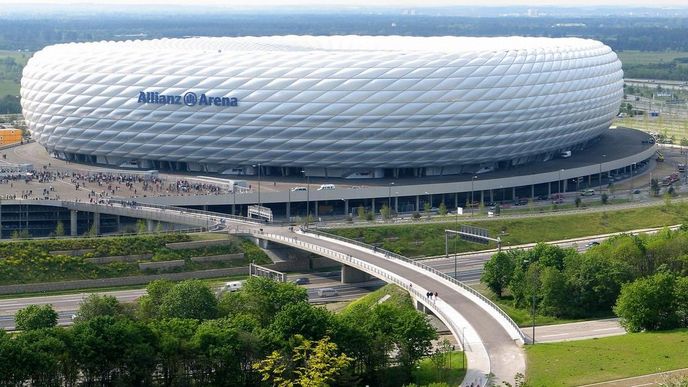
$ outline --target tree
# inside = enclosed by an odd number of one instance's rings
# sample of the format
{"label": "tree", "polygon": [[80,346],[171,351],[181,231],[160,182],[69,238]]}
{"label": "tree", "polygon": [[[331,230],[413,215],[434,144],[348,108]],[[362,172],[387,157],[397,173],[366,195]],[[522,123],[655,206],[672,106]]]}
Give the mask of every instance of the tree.
{"label": "tree", "polygon": [[215,318],[218,313],[218,303],[215,296],[208,286],[199,280],[186,280],[176,284],[163,295],[159,310],[161,317],[172,318],[188,318],[201,320],[205,320]]}
{"label": "tree", "polygon": [[604,205],[608,204],[609,197],[607,193],[602,193],[601,198],[601,203]]}
{"label": "tree", "polygon": [[486,284],[497,296],[501,298],[504,290],[506,289],[512,278],[515,266],[512,257],[512,255],[506,252],[499,252],[491,257],[490,260],[485,263],[483,273],[481,276],[481,282]]}
{"label": "tree", "polygon": [[[25,375],[26,381],[25,385],[38,386],[54,386],[75,385],[76,373],[73,369],[69,343],[71,337],[64,334],[64,329],[39,329],[37,330],[24,331],[16,336],[16,345],[21,348],[22,355],[21,374]],[[0,346],[0,351],[4,350]]]}
{"label": "tree", "polygon": [[576,197],[575,200],[575,207],[578,208],[581,206],[582,202],[581,198],[580,197]]}
{"label": "tree", "polygon": [[198,327],[193,338],[193,343],[200,356],[196,379],[199,385],[237,385],[242,376],[239,358],[238,330],[232,326],[230,320],[224,318],[205,321]]}
{"label": "tree", "polygon": [[430,202],[425,202],[423,206],[425,214],[429,218],[431,214],[431,206]]}
{"label": "tree", "polygon": [[684,327],[688,327],[688,277],[681,277],[676,280],[674,289],[675,299],[676,316],[678,321],[679,326]]}
{"label": "tree", "polygon": [[570,293],[566,283],[566,279],[563,273],[553,267],[545,267],[542,271],[540,278],[541,285],[540,294],[542,299],[539,306],[541,314],[559,317],[567,315],[570,303]]}
{"label": "tree", "polygon": [[366,211],[362,204],[357,209],[357,215],[360,220],[366,220]]}
{"label": "tree", "polygon": [[190,363],[196,356],[196,348],[193,343],[192,340],[200,323],[198,320],[190,319],[181,319],[173,318],[171,319],[157,319],[150,322],[149,327],[155,336],[158,343],[158,356],[160,360],[162,381],[164,385],[192,385],[190,378],[185,369],[185,365]]}
{"label": "tree", "polygon": [[323,308],[315,307],[306,302],[300,302],[293,304],[287,305],[275,315],[273,320],[268,329],[275,337],[279,341],[285,342],[291,337],[298,334],[307,339],[316,340],[325,336],[333,328],[333,318],[332,313]]}
{"label": "tree", "polygon": [[82,301],[78,311],[74,320],[75,323],[79,323],[88,321],[94,318],[102,316],[119,317],[123,316],[125,312],[124,308],[114,296],[94,294],[91,294]]}
{"label": "tree", "polygon": [[146,234],[148,231],[147,224],[146,220],[142,219],[140,219],[136,222],[137,234]]}
{"label": "tree", "polygon": [[439,206],[438,211],[439,215],[443,216],[447,214],[448,212],[446,204],[443,202],[441,202]]}
{"label": "tree", "polygon": [[658,196],[660,191],[660,186],[657,178],[652,178],[650,182],[650,191],[654,196]]}
{"label": "tree", "polygon": [[58,315],[51,305],[45,305],[41,306],[35,305],[30,305],[17,311],[15,315],[15,321],[16,329],[24,331],[55,327],[57,325]]}
{"label": "tree", "polygon": [[629,332],[638,332],[644,330],[662,330],[675,328],[678,324],[674,292],[675,279],[673,275],[666,273],[658,273],[650,277],[639,279],[633,282],[624,284],[613,311],[621,318],[621,323]]}
{"label": "tree", "polygon": [[380,210],[380,213],[383,219],[385,220],[389,220],[391,217],[391,210],[389,206],[386,205],[388,204],[383,204],[383,205]]}
{"label": "tree", "polygon": [[331,342],[328,336],[314,342],[297,335],[295,340],[298,344],[292,351],[291,356],[275,351],[262,360],[254,363],[253,368],[262,375],[262,380],[271,382],[273,386],[286,387],[296,386],[309,387],[323,387],[336,380],[337,376],[347,368],[353,359],[343,353],[339,353],[337,345]]}
{"label": "tree", "polygon": [[303,302],[307,302],[308,298],[306,289],[291,283],[281,283],[262,277],[250,277],[244,284],[240,291],[223,294],[220,303],[220,309],[223,316],[231,316],[237,314],[248,314],[254,317],[264,326],[268,325],[273,319],[276,314],[288,305]]}
{"label": "tree", "polygon": [[62,221],[58,221],[56,227],[55,232],[55,236],[60,237],[65,235],[65,232],[64,225]]}
{"label": "tree", "polygon": [[160,306],[165,295],[171,290],[174,285],[174,283],[168,280],[156,280],[149,283],[146,288],[146,294],[142,296],[138,299],[138,306],[139,304],[138,313],[139,317],[143,319],[158,319],[160,316]]}

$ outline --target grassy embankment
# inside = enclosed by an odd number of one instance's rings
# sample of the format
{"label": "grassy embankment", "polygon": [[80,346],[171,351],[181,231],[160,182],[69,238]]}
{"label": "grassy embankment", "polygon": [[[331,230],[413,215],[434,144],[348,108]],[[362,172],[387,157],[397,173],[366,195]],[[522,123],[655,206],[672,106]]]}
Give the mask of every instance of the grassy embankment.
{"label": "grassy embankment", "polygon": [[[643,228],[667,226],[683,222],[688,215],[688,204],[674,203],[669,206],[663,205],[631,209],[533,218],[487,220],[471,222],[471,225],[488,229],[491,236],[501,236],[503,246],[510,246],[522,244],[558,240],[624,231]],[[421,220],[416,224],[395,225],[371,227],[358,227],[331,229],[328,232],[379,246],[412,258],[441,255],[445,253],[444,229],[456,229],[456,223],[449,219],[447,223],[425,223]],[[485,246],[462,241],[452,241],[449,250],[450,254],[455,251],[460,252],[476,251],[494,248],[494,244]]]}
{"label": "grassy embankment", "polygon": [[526,347],[528,362],[527,378],[529,386],[538,387],[573,386],[661,372],[688,367],[688,329],[674,331],[643,333],[637,333],[598,339],[569,342],[542,344]]}

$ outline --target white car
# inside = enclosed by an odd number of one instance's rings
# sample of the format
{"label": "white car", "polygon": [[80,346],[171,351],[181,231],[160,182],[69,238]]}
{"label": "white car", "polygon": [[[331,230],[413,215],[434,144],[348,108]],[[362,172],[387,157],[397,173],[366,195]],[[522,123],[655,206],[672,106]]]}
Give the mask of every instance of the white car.
{"label": "white car", "polygon": [[307,191],[307,189],[306,187],[302,187],[298,186],[300,187],[295,187],[291,188],[291,192],[303,192]]}

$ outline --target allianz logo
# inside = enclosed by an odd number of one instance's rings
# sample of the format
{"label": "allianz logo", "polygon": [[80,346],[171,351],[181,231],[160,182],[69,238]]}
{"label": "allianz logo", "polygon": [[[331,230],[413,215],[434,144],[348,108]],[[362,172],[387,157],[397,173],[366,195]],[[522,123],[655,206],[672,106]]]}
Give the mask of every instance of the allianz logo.
{"label": "allianz logo", "polygon": [[234,107],[238,106],[238,99],[233,97],[219,97],[209,96],[204,93],[198,95],[193,92],[188,92],[182,95],[166,95],[156,92],[140,91],[138,97],[138,103],[164,105],[209,106]]}

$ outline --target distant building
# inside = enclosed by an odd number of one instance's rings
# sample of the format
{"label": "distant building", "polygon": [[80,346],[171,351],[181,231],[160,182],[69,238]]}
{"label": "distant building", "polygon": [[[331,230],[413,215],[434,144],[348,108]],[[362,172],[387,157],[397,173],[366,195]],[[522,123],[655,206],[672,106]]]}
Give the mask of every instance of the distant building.
{"label": "distant building", "polygon": [[199,38],[52,45],[36,53],[25,67],[21,84],[21,101],[27,124],[35,139],[57,157],[74,161],[146,168],[245,174],[257,173],[257,165],[270,174],[339,176],[434,175],[468,172],[547,159],[586,143],[608,129],[623,97],[621,64],[610,48],[594,40],[509,37],[490,38],[371,36],[275,36],[271,37]]}

